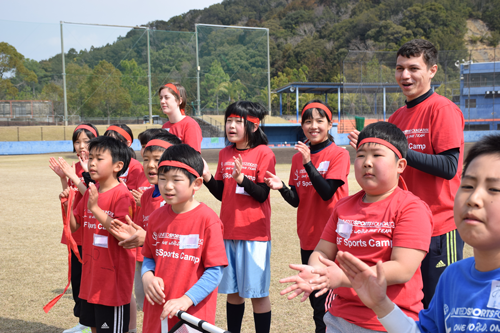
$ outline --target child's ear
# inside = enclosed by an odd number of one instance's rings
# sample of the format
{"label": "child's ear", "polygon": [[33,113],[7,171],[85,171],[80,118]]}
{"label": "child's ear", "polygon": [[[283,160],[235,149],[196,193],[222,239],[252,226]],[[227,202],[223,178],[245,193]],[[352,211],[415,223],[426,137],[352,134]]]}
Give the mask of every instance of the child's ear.
{"label": "child's ear", "polygon": [[253,128],[252,132],[254,132],[258,129],[259,125],[260,124],[254,124],[254,128]]}
{"label": "child's ear", "polygon": [[193,183],[194,187],[192,188],[196,191],[197,191],[201,189],[203,185],[203,178],[201,177],[199,177],[195,179]]}
{"label": "child's ear", "polygon": [[113,171],[114,173],[118,173],[121,169],[122,171],[123,165],[124,167],[124,163],[123,161],[120,161],[116,162],[113,166]]}
{"label": "child's ear", "polygon": [[405,169],[407,165],[407,160],[403,158],[402,158],[397,161],[397,170],[398,174],[402,174]]}

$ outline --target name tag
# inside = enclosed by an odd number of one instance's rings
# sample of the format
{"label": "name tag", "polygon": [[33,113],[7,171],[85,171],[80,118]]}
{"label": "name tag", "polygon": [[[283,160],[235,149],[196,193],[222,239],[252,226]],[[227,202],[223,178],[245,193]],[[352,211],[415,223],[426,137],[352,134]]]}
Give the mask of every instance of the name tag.
{"label": "name tag", "polygon": [[490,294],[489,299],[487,306],[487,307],[491,308],[500,309],[500,281],[493,280],[492,282]]}
{"label": "name tag", "polygon": [[101,235],[97,234],[94,234],[93,245],[98,247],[107,248],[108,248],[108,236]]}
{"label": "name tag", "polygon": [[329,166],[330,162],[331,161],[324,161],[320,163],[317,169],[319,173],[320,172],[324,172],[328,171]]}
{"label": "name tag", "polygon": [[191,234],[189,235],[179,235],[179,249],[197,249],[199,246],[199,235],[197,234]]}
{"label": "name tag", "polygon": [[352,232],[353,226],[350,224],[341,219],[338,219],[337,228],[336,233],[337,231],[337,234],[346,239],[349,239]]}
{"label": "name tag", "polygon": [[244,189],[245,188],[238,185],[236,185],[236,194],[249,195]]}
{"label": "name tag", "polygon": [[161,322],[161,333],[169,333],[168,322],[168,316],[163,320]]}

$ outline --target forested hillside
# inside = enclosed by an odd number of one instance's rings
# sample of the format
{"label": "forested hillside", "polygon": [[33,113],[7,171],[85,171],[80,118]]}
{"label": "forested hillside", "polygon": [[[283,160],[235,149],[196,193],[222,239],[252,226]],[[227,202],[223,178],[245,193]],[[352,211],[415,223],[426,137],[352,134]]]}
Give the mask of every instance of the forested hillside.
{"label": "forested hillside", "polygon": [[[495,47],[500,41],[500,0],[440,0],[436,1],[394,0],[226,0],[203,10],[193,10],[165,21],[160,20],[148,23],[154,33],[151,57],[154,89],[166,79],[179,79],[195,96],[196,85],[195,45],[192,32],[196,23],[258,27],[268,28],[270,32],[270,48],[272,89],[294,81],[325,82],[342,80],[342,61],[349,50],[395,51],[405,42],[414,38],[428,39],[441,50],[465,50],[466,20],[472,18],[482,19],[492,33],[481,37],[483,42]],[[147,68],[146,43],[143,30],[132,30],[112,44],[78,52],[71,48],[66,55],[69,107],[74,113],[87,116],[140,115],[147,113]],[[214,79],[201,85],[202,105],[208,109],[222,109],[231,101],[241,98],[248,98],[264,102],[267,98],[263,86],[267,85],[267,77],[257,77],[251,68],[266,66],[259,50],[262,46],[254,47],[260,36],[249,34],[244,37],[248,42],[247,47],[231,47],[234,41],[241,42],[241,36],[221,37],[206,48],[207,53],[202,68]],[[39,62],[20,57],[19,70],[12,78],[0,77],[0,99],[41,99],[62,100],[61,76],[61,54]],[[109,90],[97,94],[88,92],[103,84],[102,78],[112,73],[113,81],[106,81]],[[0,52],[14,52],[0,43]],[[187,32],[183,34],[162,33],[163,30]],[[217,99],[203,101],[203,96],[217,96]],[[238,73],[229,75],[234,68],[238,60]],[[246,84],[250,77],[255,83],[251,85]]]}

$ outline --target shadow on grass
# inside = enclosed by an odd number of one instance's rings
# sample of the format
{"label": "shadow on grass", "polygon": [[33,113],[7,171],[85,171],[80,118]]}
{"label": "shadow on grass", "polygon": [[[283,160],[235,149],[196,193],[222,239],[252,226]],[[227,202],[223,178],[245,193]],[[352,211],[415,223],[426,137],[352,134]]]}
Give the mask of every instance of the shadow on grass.
{"label": "shadow on grass", "polygon": [[59,333],[66,329],[64,328],[52,326],[40,323],[8,318],[0,317],[0,332],[19,333],[29,332],[38,333]]}

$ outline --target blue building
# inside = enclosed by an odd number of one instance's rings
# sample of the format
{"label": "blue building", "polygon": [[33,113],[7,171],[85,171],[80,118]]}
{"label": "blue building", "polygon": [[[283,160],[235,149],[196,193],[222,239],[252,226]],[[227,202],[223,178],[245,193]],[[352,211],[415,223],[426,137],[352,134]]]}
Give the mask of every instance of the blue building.
{"label": "blue building", "polygon": [[475,63],[469,64],[465,63],[460,65],[460,92],[459,96],[454,96],[453,100],[460,108],[464,115],[466,125],[464,129],[475,131],[496,130],[500,129],[500,62],[488,62],[486,63]]}

